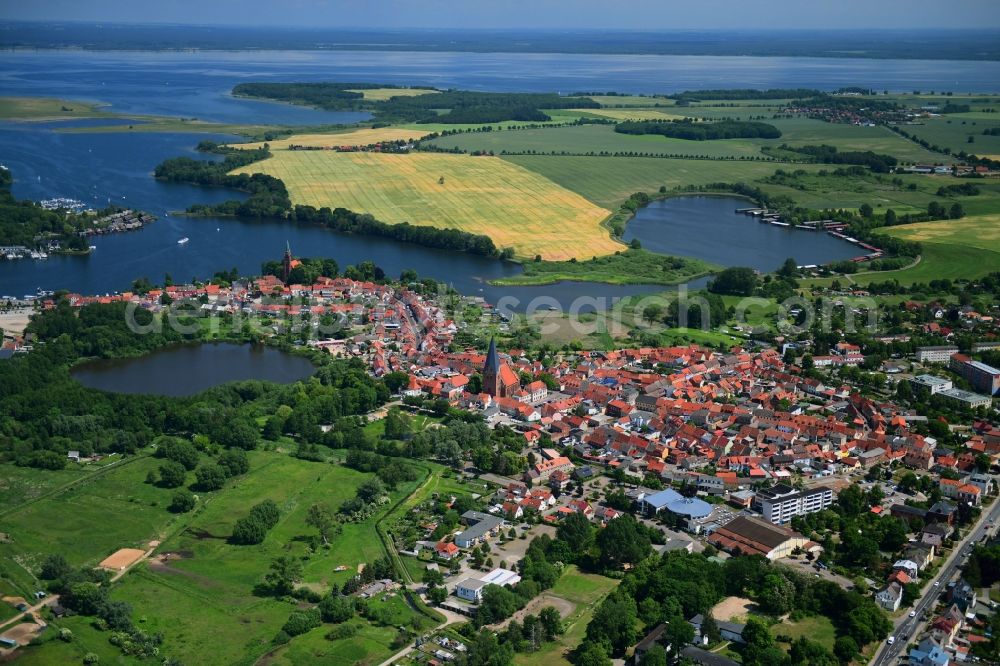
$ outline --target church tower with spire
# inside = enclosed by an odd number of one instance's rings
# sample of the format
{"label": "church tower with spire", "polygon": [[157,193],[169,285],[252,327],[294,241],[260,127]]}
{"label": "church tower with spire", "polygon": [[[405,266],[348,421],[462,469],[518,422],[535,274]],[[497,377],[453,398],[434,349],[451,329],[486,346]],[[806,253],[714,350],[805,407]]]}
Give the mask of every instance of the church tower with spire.
{"label": "church tower with spire", "polygon": [[283,280],[287,285],[294,261],[290,248],[290,244],[286,239],[286,249],[282,259],[283,273]]}
{"label": "church tower with spire", "polygon": [[491,337],[490,343],[482,372],[483,382],[483,392],[495,397],[511,397],[519,387],[519,382],[516,374],[508,365],[500,361],[495,342],[495,338]]}

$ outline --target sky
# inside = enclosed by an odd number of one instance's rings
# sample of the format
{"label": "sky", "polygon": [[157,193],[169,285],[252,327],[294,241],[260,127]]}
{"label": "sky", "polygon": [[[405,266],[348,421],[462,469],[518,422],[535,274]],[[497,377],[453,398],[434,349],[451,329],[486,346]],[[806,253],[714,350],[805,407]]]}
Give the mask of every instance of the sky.
{"label": "sky", "polygon": [[527,28],[668,30],[673,29],[792,29],[927,28],[948,29],[1000,27],[1000,0],[615,0],[379,0],[0,0],[0,20],[87,21],[126,23],[180,23],[255,26],[297,26],[343,28],[377,28],[508,29]]}

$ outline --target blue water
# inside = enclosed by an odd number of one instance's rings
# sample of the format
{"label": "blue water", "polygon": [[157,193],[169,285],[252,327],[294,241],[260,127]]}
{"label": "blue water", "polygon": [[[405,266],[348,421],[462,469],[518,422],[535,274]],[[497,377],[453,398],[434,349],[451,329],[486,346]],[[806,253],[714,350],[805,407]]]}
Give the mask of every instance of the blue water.
{"label": "blue water", "polygon": [[665,254],[695,257],[725,266],[748,266],[764,272],[776,271],[788,257],[795,258],[798,264],[822,264],[861,256],[865,251],[852,244],[824,233],[760,223],[757,218],[735,213],[736,209],[751,205],[747,200],[732,197],[688,196],[656,201],[641,209],[627,225],[624,240],[639,239],[645,249]]}
{"label": "blue water", "polygon": [[[814,87],[830,89],[852,84],[892,90],[993,90],[1000,81],[1000,62],[968,62],[736,57],[414,52],[135,52],[14,51],[0,53],[0,95],[27,95],[98,101],[123,114],[160,114],[224,122],[307,124],[354,122],[366,116],[232,98],[228,93],[238,81],[348,80],[493,90],[553,91],[606,90],[640,93],[661,93],[686,89],[736,87]],[[74,197],[98,207],[112,203],[148,210],[161,219],[141,231],[95,238],[96,251],[89,257],[54,257],[46,261],[0,262],[0,295],[24,295],[41,288],[100,293],[126,289],[143,275],[158,283],[167,272],[176,280],[210,277],[215,271],[235,267],[245,274],[257,274],[263,261],[277,258],[288,240],[298,255],[334,257],[342,266],[372,259],[392,277],[407,268],[450,284],[463,293],[481,295],[495,303],[506,295],[518,299],[511,309],[522,309],[528,300],[543,294],[562,306],[580,295],[601,299],[663,290],[655,286],[617,286],[570,282],[545,287],[495,288],[485,284],[488,279],[516,274],[520,268],[482,257],[440,251],[378,238],[340,235],[321,228],[228,219],[192,219],[168,214],[196,203],[212,203],[237,197],[239,193],[154,181],[151,171],[162,159],[182,155],[200,157],[193,148],[203,139],[232,140],[222,135],[142,133],[60,133],[53,129],[109,122],[100,119],[51,123],[0,123],[0,160],[15,173],[14,194],[20,198]],[[734,221],[730,204],[675,202],[644,210],[629,226],[628,237],[639,236],[649,249],[701,257],[726,265],[750,265],[769,271],[790,255],[802,263],[815,263],[854,254],[854,248],[829,238],[769,228],[739,219],[745,238],[730,244]],[[665,207],[690,206],[680,220],[661,214]],[[725,238],[725,244],[701,243],[700,238]],[[181,237],[191,238],[187,245],[176,244]]]}
{"label": "blue water", "polygon": [[616,55],[349,51],[177,52],[12,51],[0,53],[0,94],[31,95],[100,101],[123,113],[159,114],[226,122],[252,122],[298,124],[355,122],[359,114],[334,113],[274,103],[237,100],[228,95],[234,84],[247,81],[357,81],[505,91],[572,92],[582,90],[608,90],[647,94],[711,88],[813,87],[830,91],[845,86],[863,86],[880,90],[993,91],[1000,85],[1000,62],[980,61],[890,60],[768,57]]}
{"label": "blue water", "polygon": [[316,369],[309,360],[274,348],[221,343],[217,344],[185,345],[173,346],[136,358],[92,361],[72,369],[73,376],[85,386],[106,391],[174,396],[190,396],[225,382],[252,380],[268,381],[287,384],[308,377]]}

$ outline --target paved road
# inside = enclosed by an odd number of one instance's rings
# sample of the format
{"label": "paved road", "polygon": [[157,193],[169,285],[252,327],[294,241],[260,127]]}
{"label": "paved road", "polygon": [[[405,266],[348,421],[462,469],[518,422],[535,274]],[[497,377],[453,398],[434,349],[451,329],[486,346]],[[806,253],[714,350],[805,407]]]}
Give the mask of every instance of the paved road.
{"label": "paved road", "polygon": [[[932,581],[928,581],[923,595],[911,610],[916,610],[916,616],[912,618],[906,615],[901,618],[893,634],[896,638],[895,644],[884,643],[871,662],[871,666],[888,666],[896,663],[898,657],[903,654],[909,639],[917,636],[924,622],[923,615],[926,610],[933,608],[937,598],[944,590],[948,582],[955,576],[965,559],[964,551],[969,544],[979,541],[988,529],[993,532],[1000,517],[1000,500],[995,500],[990,510],[982,514],[979,521],[960,544],[956,544],[950,557],[939,571],[936,580],[940,581],[940,587],[935,587]],[[990,519],[994,521],[993,525],[988,524]]]}

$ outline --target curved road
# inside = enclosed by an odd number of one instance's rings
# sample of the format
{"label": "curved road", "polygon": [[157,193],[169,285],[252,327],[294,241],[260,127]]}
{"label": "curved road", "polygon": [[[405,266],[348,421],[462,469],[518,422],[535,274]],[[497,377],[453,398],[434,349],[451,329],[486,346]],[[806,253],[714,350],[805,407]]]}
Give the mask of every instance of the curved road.
{"label": "curved road", "polygon": [[960,543],[956,544],[950,556],[938,573],[936,579],[942,583],[936,588],[931,580],[926,582],[924,593],[911,609],[916,611],[916,617],[904,616],[900,619],[892,635],[896,637],[894,644],[884,643],[871,662],[871,666],[889,666],[896,663],[899,656],[907,653],[906,647],[910,640],[918,636],[924,624],[923,615],[926,610],[933,608],[939,594],[945,591],[947,584],[954,578],[965,558],[965,551],[968,545],[979,541],[987,531],[995,533],[996,524],[1000,517],[1000,499],[995,499],[988,512],[984,511],[976,525]]}

